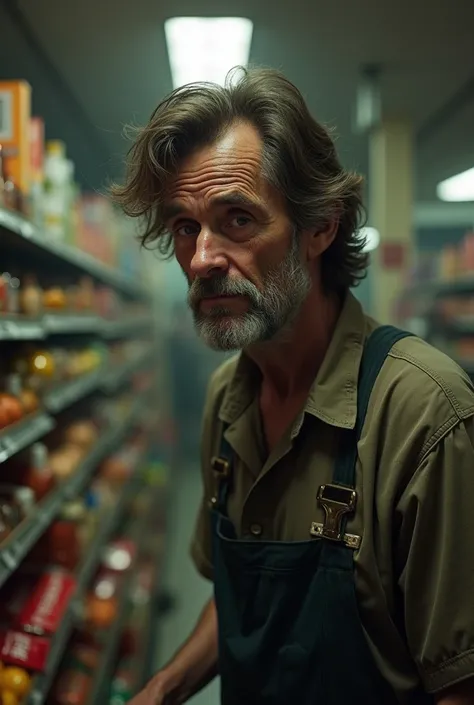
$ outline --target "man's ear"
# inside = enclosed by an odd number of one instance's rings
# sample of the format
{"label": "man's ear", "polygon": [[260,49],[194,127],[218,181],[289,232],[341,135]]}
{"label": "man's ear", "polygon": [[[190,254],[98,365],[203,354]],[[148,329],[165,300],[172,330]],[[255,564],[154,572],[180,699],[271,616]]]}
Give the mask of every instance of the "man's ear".
{"label": "man's ear", "polygon": [[307,257],[308,261],[314,260],[322,255],[330,246],[336,237],[339,225],[339,220],[335,219],[328,224],[323,230],[311,231],[307,232],[306,243],[307,241]]}

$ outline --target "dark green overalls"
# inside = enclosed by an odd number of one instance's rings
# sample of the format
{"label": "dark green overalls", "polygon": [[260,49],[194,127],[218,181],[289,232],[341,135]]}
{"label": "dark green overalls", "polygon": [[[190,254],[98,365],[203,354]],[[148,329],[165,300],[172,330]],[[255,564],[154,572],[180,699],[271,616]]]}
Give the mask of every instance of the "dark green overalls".
{"label": "dark green overalls", "polygon": [[[392,688],[379,672],[370,651],[361,625],[355,591],[353,554],[360,544],[360,537],[345,533],[347,516],[354,512],[356,500],[355,477],[357,446],[373,386],[387,355],[394,343],[409,334],[387,326],[378,328],[366,342],[359,375],[357,422],[354,430],[346,431],[335,466],[333,482],[320,488],[317,499],[325,511],[325,525],[312,524],[311,533],[316,539],[298,542],[238,540],[234,528],[227,515],[226,506],[232,475],[232,450],[222,434],[219,457],[212,459],[218,484],[212,512],[215,594],[219,626],[219,670],[221,678],[221,701],[223,705],[395,705],[399,702]],[[433,698],[420,692],[411,701],[417,705],[433,703]]]}

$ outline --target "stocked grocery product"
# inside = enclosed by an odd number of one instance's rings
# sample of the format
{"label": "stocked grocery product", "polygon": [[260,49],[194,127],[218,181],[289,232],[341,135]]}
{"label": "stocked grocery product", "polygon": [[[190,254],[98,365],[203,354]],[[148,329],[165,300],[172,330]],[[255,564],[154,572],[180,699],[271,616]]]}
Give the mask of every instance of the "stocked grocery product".
{"label": "stocked grocery product", "polygon": [[[0,81],[0,101],[3,118],[2,123],[2,135],[1,139],[4,188],[4,199],[6,207],[13,207],[19,210],[26,211],[26,200],[29,194],[30,182],[30,130],[31,108],[31,87],[26,81],[20,80]],[[16,193],[13,197],[12,190]],[[11,187],[6,186],[11,183]]]}
{"label": "stocked grocery product", "polygon": [[[134,604],[144,595],[141,564],[144,549],[149,562],[148,540],[132,540],[144,526],[150,503],[135,500],[137,493],[151,495],[143,486],[142,463],[149,444],[148,394],[154,381],[154,371],[141,372],[151,348],[150,302],[142,295],[144,279],[132,221],[126,220],[101,193],[82,193],[75,181],[72,146],[62,141],[39,116],[30,116],[28,84],[0,81],[1,138],[0,147],[0,457],[0,705],[24,705],[28,702],[44,702],[53,705],[83,705],[93,693],[92,705],[107,701],[112,672],[116,666],[111,696],[118,704],[126,701],[137,685],[139,643],[146,627],[142,619],[146,605],[150,618],[151,606],[143,597],[140,615]],[[97,683],[104,675],[103,662],[109,663],[107,682]],[[161,434],[161,422],[155,421],[155,438]]]}
{"label": "stocked grocery product", "polygon": [[79,634],[72,642],[67,652],[60,672],[52,691],[52,704],[57,705],[83,705],[87,700],[92,686],[94,673],[98,666],[100,658],[100,651],[95,645],[82,639]]}
{"label": "stocked grocery product", "polygon": [[44,443],[36,443],[30,448],[28,463],[24,469],[23,480],[27,486],[33,491],[36,501],[43,499],[54,487],[56,479],[51,466],[48,449]]}

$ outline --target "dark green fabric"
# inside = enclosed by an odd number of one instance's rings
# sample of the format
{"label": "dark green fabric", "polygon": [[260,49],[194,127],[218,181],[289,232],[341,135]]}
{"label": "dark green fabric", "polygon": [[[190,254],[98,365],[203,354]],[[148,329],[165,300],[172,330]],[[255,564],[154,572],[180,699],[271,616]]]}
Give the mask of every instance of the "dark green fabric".
{"label": "dark green fabric", "polygon": [[[397,698],[376,667],[360,622],[355,591],[352,549],[324,539],[299,542],[266,542],[255,540],[237,540],[234,528],[226,515],[226,497],[229,485],[226,481],[221,487],[217,510],[212,512],[216,602],[219,622],[219,662],[222,705],[396,705]],[[359,382],[359,414],[355,433],[348,432],[336,466],[334,481],[353,484],[355,475],[356,447],[373,384],[386,356],[393,344],[405,334],[391,328],[380,328],[373,333],[366,345]],[[220,454],[232,462],[231,449],[222,436]],[[434,702],[428,696],[420,695],[417,704]]]}

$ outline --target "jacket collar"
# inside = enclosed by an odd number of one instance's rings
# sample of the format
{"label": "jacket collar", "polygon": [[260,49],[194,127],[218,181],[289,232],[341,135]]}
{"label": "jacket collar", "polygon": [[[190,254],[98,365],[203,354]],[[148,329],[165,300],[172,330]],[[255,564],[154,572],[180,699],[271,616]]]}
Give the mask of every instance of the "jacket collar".
{"label": "jacket collar", "polygon": [[[355,425],[357,412],[357,387],[359,370],[367,328],[367,320],[357,299],[349,292],[346,297],[330,344],[322,364],[308,395],[304,411],[333,426],[352,429]],[[239,357],[234,373],[226,389],[219,411],[219,418],[229,424],[233,423],[251,403],[255,396],[260,374],[251,360],[243,352]]]}

